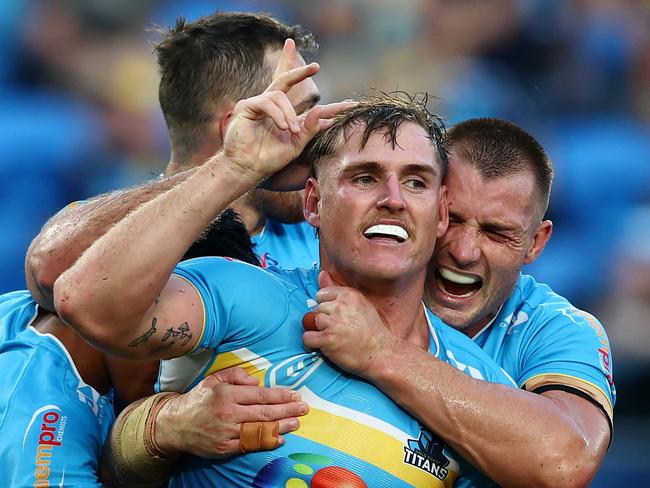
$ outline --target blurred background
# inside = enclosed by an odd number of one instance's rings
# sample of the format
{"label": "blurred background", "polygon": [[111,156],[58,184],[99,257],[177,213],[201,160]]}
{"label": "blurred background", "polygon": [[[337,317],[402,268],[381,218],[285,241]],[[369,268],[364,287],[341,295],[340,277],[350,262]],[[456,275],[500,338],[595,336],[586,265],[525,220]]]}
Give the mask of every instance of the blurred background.
{"label": "blurred background", "polygon": [[436,97],[430,105],[451,124],[470,117],[485,116],[505,118],[523,126],[544,144],[556,166],[549,216],[555,223],[555,232],[541,259],[527,270],[584,309],[596,314],[607,328],[613,349],[618,396],[614,441],[604,465],[592,486],[650,486],[650,304],[650,1],[644,0],[348,0],[310,1],[0,0],[0,229],[0,293],[25,287],[23,265],[26,247],[46,220],[69,202],[147,180],[162,172],[168,160],[167,135],[157,101],[157,72],[150,44],[157,39],[149,27],[172,25],[179,14],[191,20],[216,10],[267,11],[284,21],[301,24],[314,32],[321,48],[315,57],[323,67],[316,79],[325,102],[365,93],[372,89],[428,92]]}

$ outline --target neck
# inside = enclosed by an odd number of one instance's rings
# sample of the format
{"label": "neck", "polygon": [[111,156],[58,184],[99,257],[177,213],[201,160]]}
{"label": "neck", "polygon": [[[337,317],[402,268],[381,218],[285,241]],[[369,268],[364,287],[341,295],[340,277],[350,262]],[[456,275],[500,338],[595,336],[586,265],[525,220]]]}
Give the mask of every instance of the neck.
{"label": "neck", "polygon": [[73,361],[83,381],[102,394],[106,394],[109,390],[110,386],[110,381],[104,358],[104,354],[91,346],[77,334],[75,330],[63,323],[56,315],[49,313],[41,313],[37,318],[33,325],[39,332],[53,335],[63,344]]}
{"label": "neck", "polygon": [[230,206],[239,216],[245,226],[248,233],[251,237],[260,233],[263,229],[266,223],[266,215],[261,208],[260,203],[256,197],[256,189],[244,195],[231,204]]}
{"label": "neck", "polygon": [[[220,141],[215,139],[216,142],[211,142],[191,153],[175,150],[172,146],[171,156],[170,160],[165,171],[165,176],[169,176],[192,168],[201,166],[219,151],[220,151],[222,147]],[[208,139],[212,141],[212,137]]]}
{"label": "neck", "polygon": [[397,336],[426,350],[429,345],[429,331],[422,301],[425,274],[402,278],[398,280],[381,282],[375,279],[366,279],[356,276],[347,276],[322,261],[324,256],[321,256],[321,269],[327,271],[335,282],[341,286],[355,288],[371,301],[381,316],[386,326]]}

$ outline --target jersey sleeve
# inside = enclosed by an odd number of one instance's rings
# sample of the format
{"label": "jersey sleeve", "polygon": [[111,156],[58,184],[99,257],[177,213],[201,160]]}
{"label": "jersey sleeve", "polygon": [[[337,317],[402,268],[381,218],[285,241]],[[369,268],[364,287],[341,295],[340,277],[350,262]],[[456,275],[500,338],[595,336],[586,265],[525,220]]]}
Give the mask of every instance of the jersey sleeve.
{"label": "jersey sleeve", "polygon": [[290,297],[295,288],[278,277],[252,265],[227,258],[215,257],[203,257],[186,261],[178,265],[173,273],[188,281],[197,291],[201,298],[204,310],[205,321],[201,337],[195,349],[222,349],[241,347],[257,341],[271,333],[285,321],[289,311]]}
{"label": "jersey sleeve", "polygon": [[568,306],[540,324],[533,332],[522,354],[521,375],[517,380],[520,387],[539,393],[552,389],[560,389],[570,391],[584,397],[601,406],[611,422],[613,418],[613,407],[616,397],[613,375],[611,350],[606,332],[598,320],[588,313]]}
{"label": "jersey sleeve", "polygon": [[96,414],[90,406],[68,396],[68,392],[52,388],[47,391],[35,390],[24,379],[16,386],[5,423],[11,423],[2,428],[3,442],[10,443],[14,454],[3,457],[4,461],[3,470],[7,469],[11,482],[8,486],[43,486],[100,487],[98,466],[103,444],[113,417],[107,413],[104,425],[100,425]]}
{"label": "jersey sleeve", "polygon": [[445,359],[453,366],[474,378],[490,382],[503,384],[509,386],[516,387],[515,381],[488,354],[469,338],[465,335],[457,330],[443,323],[438,318],[430,319],[431,321],[436,323],[436,330],[440,338],[440,344],[438,347],[445,349],[437,354],[441,359]]}

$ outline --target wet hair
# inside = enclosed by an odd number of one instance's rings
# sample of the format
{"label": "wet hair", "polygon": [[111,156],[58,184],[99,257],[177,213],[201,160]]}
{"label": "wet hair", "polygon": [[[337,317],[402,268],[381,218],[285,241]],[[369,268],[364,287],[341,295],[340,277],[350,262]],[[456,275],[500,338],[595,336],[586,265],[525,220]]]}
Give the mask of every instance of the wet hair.
{"label": "wet hair", "polygon": [[391,143],[393,148],[400,145],[397,139],[398,130],[403,122],[413,123],[423,128],[434,149],[441,168],[441,175],[444,176],[448,162],[448,153],[446,143],[444,123],[440,117],[427,110],[428,95],[424,94],[411,95],[404,92],[392,92],[379,94],[362,98],[357,105],[343,111],[335,117],[335,121],[331,126],[314,137],[307,146],[302,156],[312,163],[313,173],[318,174],[318,163],[323,159],[335,153],[349,138],[353,128],[363,127],[360,151],[364,148],[372,134],[378,132],[383,132],[386,141]]}
{"label": "wet hair", "polygon": [[553,166],[547,154],[539,142],[531,135],[513,123],[504,120],[492,118],[475,118],[459,123],[448,130],[447,135],[448,142],[454,154],[477,169],[484,179],[502,178],[526,171],[533,174],[539,194],[542,212],[544,214],[548,206],[553,177]]}
{"label": "wet hair", "polygon": [[218,12],[189,23],[183,18],[178,18],[175,27],[159,31],[164,38],[154,46],[160,71],[159,100],[168,128],[172,146],[181,159],[188,159],[204,144],[210,125],[216,116],[217,106],[224,101],[235,102],[261,93],[271,81],[272,70],[264,58],[267,50],[282,49],[285,39],[292,38],[301,52],[316,51],[317,45],[311,33],[297,25],[287,25],[266,14]]}
{"label": "wet hair", "polygon": [[239,218],[238,214],[231,209],[227,209],[219,215],[187,251],[182,260],[206,256],[220,256],[232,258],[258,266],[260,265],[259,260],[253,251],[253,245],[245,226]]}

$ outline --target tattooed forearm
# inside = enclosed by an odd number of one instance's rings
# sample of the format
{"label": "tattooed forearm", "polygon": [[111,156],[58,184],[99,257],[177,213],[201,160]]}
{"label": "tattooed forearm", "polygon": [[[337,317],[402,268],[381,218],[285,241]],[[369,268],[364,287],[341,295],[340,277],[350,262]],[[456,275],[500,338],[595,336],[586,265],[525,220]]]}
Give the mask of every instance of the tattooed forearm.
{"label": "tattooed forearm", "polygon": [[129,347],[136,347],[139,345],[147,343],[153,334],[157,331],[156,326],[157,322],[157,318],[153,317],[151,326],[149,330],[148,330],[141,336],[128,344]]}

